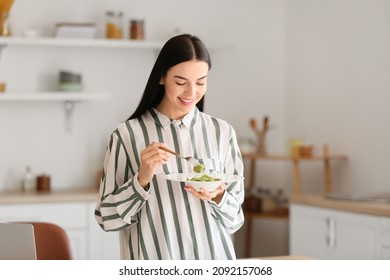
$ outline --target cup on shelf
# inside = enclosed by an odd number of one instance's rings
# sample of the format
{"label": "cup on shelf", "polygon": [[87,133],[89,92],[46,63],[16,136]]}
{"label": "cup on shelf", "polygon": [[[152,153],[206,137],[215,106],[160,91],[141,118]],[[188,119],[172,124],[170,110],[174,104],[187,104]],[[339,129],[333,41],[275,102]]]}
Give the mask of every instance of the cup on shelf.
{"label": "cup on shelf", "polygon": [[36,187],[38,192],[49,192],[51,188],[50,176],[49,176],[45,174],[40,174],[42,175],[37,176],[37,182]]}
{"label": "cup on shelf", "polygon": [[299,147],[299,156],[302,157],[312,157],[313,155],[313,151],[314,147],[311,145],[303,145]]}

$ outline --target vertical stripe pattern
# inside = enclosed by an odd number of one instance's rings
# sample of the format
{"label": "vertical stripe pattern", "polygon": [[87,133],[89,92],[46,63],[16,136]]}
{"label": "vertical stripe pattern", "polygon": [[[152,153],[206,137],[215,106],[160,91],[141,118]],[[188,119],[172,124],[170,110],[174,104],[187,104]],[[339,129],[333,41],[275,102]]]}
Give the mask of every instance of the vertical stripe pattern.
{"label": "vertical stripe pattern", "polygon": [[95,212],[96,220],[104,231],[120,231],[121,257],[127,259],[168,259],[172,260],[187,259],[236,259],[231,235],[243,225],[244,219],[241,207],[244,197],[244,189],[243,182],[237,182],[227,185],[225,193],[220,203],[208,202],[199,199],[184,190],[184,184],[165,180],[163,174],[183,172],[190,172],[193,168],[186,161],[171,155],[167,163],[158,167],[149,187],[145,189],[140,186],[137,180],[141,151],[153,142],[161,142],[183,155],[193,155],[211,168],[222,173],[243,175],[243,164],[233,127],[223,120],[205,114],[195,108],[180,121],[171,120],[154,109],[146,112],[142,117],[120,123],[110,136],[107,146],[99,194]]}

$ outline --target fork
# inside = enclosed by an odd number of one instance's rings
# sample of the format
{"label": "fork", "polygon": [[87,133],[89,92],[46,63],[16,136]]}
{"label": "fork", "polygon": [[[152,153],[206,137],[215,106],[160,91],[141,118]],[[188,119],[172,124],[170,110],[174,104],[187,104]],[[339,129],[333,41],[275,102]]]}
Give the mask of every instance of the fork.
{"label": "fork", "polygon": [[169,149],[164,147],[161,147],[159,148],[165,151],[181,158],[186,160],[188,162],[195,166],[195,165],[199,164],[199,161],[193,157],[190,156],[186,157],[183,156],[178,153],[173,151]]}

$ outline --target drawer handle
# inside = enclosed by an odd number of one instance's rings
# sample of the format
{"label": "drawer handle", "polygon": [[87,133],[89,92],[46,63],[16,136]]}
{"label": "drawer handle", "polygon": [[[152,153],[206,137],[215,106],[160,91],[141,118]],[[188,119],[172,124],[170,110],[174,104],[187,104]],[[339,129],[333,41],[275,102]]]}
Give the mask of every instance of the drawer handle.
{"label": "drawer handle", "polygon": [[326,238],[326,241],[327,247],[331,248],[335,248],[336,246],[336,223],[335,219],[331,218],[327,218],[326,221],[327,226],[328,230],[328,234]]}

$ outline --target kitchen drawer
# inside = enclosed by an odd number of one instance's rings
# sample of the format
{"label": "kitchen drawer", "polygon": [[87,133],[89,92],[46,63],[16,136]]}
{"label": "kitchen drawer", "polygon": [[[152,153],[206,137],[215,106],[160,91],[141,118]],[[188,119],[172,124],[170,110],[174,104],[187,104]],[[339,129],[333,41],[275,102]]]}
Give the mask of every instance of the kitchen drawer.
{"label": "kitchen drawer", "polygon": [[88,208],[87,203],[73,202],[71,203],[68,202],[64,203],[46,203],[34,204],[0,205],[0,222],[15,221],[41,221],[54,223],[68,229],[77,228],[84,228],[88,226]]}

